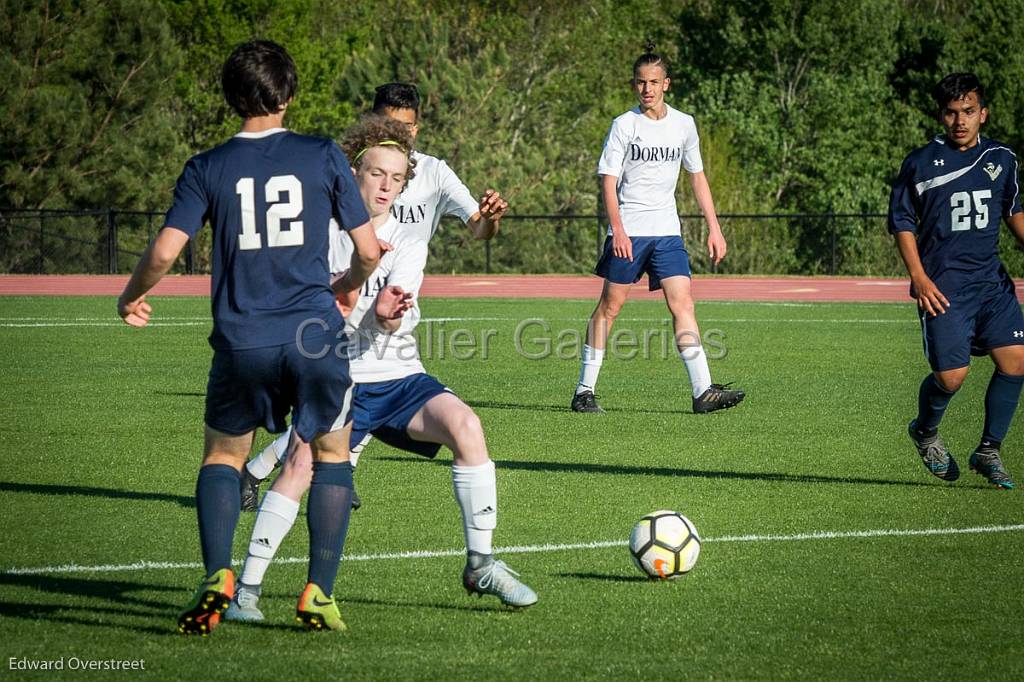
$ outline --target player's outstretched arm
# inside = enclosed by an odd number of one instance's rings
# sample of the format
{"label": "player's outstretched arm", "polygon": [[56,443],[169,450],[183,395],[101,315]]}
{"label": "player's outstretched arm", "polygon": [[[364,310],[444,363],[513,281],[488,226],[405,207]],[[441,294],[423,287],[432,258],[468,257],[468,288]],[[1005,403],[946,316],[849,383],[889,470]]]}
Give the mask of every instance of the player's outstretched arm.
{"label": "player's outstretched arm", "polygon": [[145,300],[146,293],[159,282],[163,275],[168,272],[189,240],[189,236],[185,232],[173,227],[164,227],[152,241],[143,254],[123,292],[118,299],[118,313],[127,324],[141,328],[148,323],[151,307]]}
{"label": "player's outstretched arm", "polygon": [[349,269],[332,282],[332,288],[339,303],[343,310],[351,310],[357,301],[360,289],[363,284],[378,266],[381,253],[381,246],[377,238],[373,226],[368,222],[348,232],[354,246]]}
{"label": "player's outstretched arm", "polygon": [[488,240],[495,236],[499,229],[499,224],[501,219],[508,210],[508,202],[502,198],[499,192],[489,188],[484,193],[479,202],[479,210],[472,216],[467,224],[471,231],[474,239]]}
{"label": "player's outstretched arm", "polygon": [[709,228],[709,233],[707,242],[709,257],[716,265],[725,257],[727,250],[727,244],[718,221],[713,199],[708,181],[704,172],[690,173],[691,185],[695,198]]}
{"label": "player's outstretched arm", "polygon": [[921,261],[914,233],[907,231],[897,231],[895,235],[897,247],[908,271],[916,294],[919,307],[934,316],[944,313],[949,306],[948,300],[924,271]]}
{"label": "player's outstretched arm", "polygon": [[414,306],[413,294],[396,285],[389,285],[382,288],[378,294],[374,309],[377,327],[385,333],[394,333],[401,326],[403,315]]}
{"label": "player's outstretched arm", "polygon": [[610,175],[600,175],[601,183],[601,192],[612,233],[612,243],[613,255],[633,261],[632,243],[625,231],[622,221],[616,188],[618,177]]}

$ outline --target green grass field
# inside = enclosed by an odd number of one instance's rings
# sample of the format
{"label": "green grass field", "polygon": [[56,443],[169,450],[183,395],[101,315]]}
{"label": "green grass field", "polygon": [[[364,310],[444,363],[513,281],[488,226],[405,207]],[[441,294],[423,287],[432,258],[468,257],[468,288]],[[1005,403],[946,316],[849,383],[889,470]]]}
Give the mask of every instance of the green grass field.
{"label": "green grass field", "polygon": [[[913,310],[908,305],[779,305],[704,303],[697,308],[704,330],[721,329],[728,354],[711,363],[715,380],[740,382],[749,398],[736,410],[701,416],[691,415],[688,382],[677,356],[605,361],[598,392],[607,415],[576,415],[566,409],[579,370],[576,359],[525,359],[516,351],[514,330],[521,319],[543,318],[552,330],[581,330],[593,302],[428,299],[421,305],[427,318],[468,318],[431,323],[433,355],[426,366],[479,412],[499,470],[499,547],[516,548],[501,554],[541,596],[535,608],[513,613],[491,599],[468,598],[460,584],[462,532],[449,478],[450,452],[430,463],[374,443],[361,460],[356,479],[365,506],[354,514],[336,590],[350,632],[321,634],[299,631],[291,616],[305,577],[306,528],[301,518],[268,574],[263,605],[269,621],[261,626],[223,625],[210,638],[184,638],[173,632],[177,614],[201,576],[193,496],[209,357],[206,299],[155,299],[156,326],[138,331],[119,325],[110,298],[0,298],[3,379],[0,566],[0,651],[4,672],[22,660],[143,659],[146,674],[162,678],[271,679],[297,672],[347,679],[557,679],[599,678],[726,679],[1020,679],[1024,674],[1024,519],[1020,491],[996,491],[966,468],[966,458],[979,437],[990,361],[975,360],[975,371],[951,406],[942,430],[965,471],[957,484],[944,484],[925,472],[905,433],[925,366]],[[625,544],[631,527],[645,512],[673,508],[692,518],[706,542],[694,572],[674,582],[649,582],[632,565]],[[488,358],[440,358],[439,339],[459,328],[490,336]],[[630,302],[616,329],[663,330],[663,303]],[[1024,483],[1024,434],[1016,422],[1003,450],[1006,467]],[[243,557],[254,515],[242,515],[234,555]],[[887,531],[932,529],[935,534],[885,535]],[[394,558],[398,552],[434,552],[425,558]],[[541,348],[531,336],[526,351]]]}

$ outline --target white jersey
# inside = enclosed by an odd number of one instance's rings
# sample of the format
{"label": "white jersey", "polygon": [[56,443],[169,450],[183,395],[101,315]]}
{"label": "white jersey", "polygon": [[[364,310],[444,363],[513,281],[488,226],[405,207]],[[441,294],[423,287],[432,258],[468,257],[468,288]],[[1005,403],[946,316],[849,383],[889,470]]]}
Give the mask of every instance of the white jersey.
{"label": "white jersey", "polygon": [[628,236],[677,236],[681,233],[675,197],[681,163],[690,174],[703,171],[697,131],[693,117],[666,105],[667,115],[657,121],[644,116],[638,107],[615,118],[607,136],[596,173],[617,178],[617,195],[623,226]]}
{"label": "white jersey", "polygon": [[[381,255],[379,265],[363,285],[358,301],[346,320],[351,378],[356,383],[368,383],[393,380],[425,372],[419,357],[417,342],[414,332],[420,318],[418,296],[427,259],[427,244],[391,217],[385,224],[376,229],[377,238],[391,244],[393,249]],[[373,309],[378,292],[387,285],[396,285],[413,295],[414,306],[404,314],[399,330],[389,335],[379,329]],[[354,247],[347,233],[338,229],[331,231],[329,261],[332,273],[343,272],[349,268]]]}
{"label": "white jersey", "polygon": [[427,242],[432,238],[442,217],[448,215],[458,216],[465,224],[479,211],[479,203],[458,177],[443,160],[414,151],[415,175],[392,206],[391,212],[401,225]]}

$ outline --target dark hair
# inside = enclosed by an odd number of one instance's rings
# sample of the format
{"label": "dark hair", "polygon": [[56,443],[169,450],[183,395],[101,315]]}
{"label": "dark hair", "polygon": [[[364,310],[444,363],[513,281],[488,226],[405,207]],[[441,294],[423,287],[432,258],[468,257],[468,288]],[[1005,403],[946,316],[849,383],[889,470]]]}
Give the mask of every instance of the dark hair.
{"label": "dark hair", "polygon": [[654,52],[655,46],[653,42],[647,41],[645,45],[645,52],[636,59],[633,65],[633,77],[635,78],[639,69],[644,66],[655,64],[661,65],[667,77],[669,71],[668,62],[660,55]]}
{"label": "dark hair", "polygon": [[372,112],[383,115],[386,108],[400,109],[411,109],[415,111],[418,117],[420,102],[419,94],[415,85],[409,83],[394,82],[381,85],[376,88]]}
{"label": "dark hair", "polygon": [[975,74],[968,72],[956,72],[948,75],[938,82],[932,91],[932,95],[940,112],[951,102],[962,99],[972,92],[976,92],[981,107],[986,107],[984,88]]}
{"label": "dark hair", "polygon": [[278,113],[294,95],[298,85],[298,79],[295,64],[285,48],[269,40],[252,40],[236,47],[225,62],[222,71],[222,87],[226,101],[242,119]]}
{"label": "dark hair", "polygon": [[398,121],[384,116],[372,114],[364,117],[359,123],[346,130],[341,141],[340,145],[353,167],[358,168],[366,151],[384,142],[401,150],[409,161],[406,177],[406,188],[414,176],[415,160],[412,156],[413,138],[410,130],[406,125]]}

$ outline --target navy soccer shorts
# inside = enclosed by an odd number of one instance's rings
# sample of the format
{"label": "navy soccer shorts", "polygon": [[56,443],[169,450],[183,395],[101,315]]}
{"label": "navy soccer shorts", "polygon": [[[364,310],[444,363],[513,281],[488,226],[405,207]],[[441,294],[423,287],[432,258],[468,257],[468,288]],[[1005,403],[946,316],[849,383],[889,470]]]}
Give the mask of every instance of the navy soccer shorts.
{"label": "navy soccer shorts", "polygon": [[661,280],[674,276],[691,276],[688,254],[684,247],[681,236],[659,237],[631,237],[633,256],[632,262],[625,258],[616,257],[613,253],[612,244],[612,237],[608,236],[605,241],[603,253],[595,268],[594,273],[613,283],[620,284],[633,284],[639,281],[644,273],[648,274],[650,291],[661,289]]}
{"label": "navy soccer shorts", "polygon": [[269,432],[280,433],[287,428],[286,416],[291,412],[293,426],[298,436],[308,443],[318,434],[333,431],[343,427],[349,417],[352,384],[342,330],[313,325],[306,330],[301,343],[236,351],[215,351],[210,371],[206,397],[205,423],[213,429],[231,435],[242,435],[262,426]]}
{"label": "navy soccer shorts", "polygon": [[1012,345],[1024,345],[1024,316],[1017,300],[1013,281],[1007,277],[1002,283],[985,282],[969,285],[948,298],[950,304],[945,313],[933,316],[919,309],[923,335],[924,352],[933,371],[942,371],[968,366],[971,356],[988,355],[992,349]]}
{"label": "navy soccer shorts", "polygon": [[349,447],[355,451],[370,434],[392,447],[429,458],[435,457],[442,445],[411,439],[406,430],[413,416],[431,399],[440,394],[451,391],[432,376],[422,372],[395,380],[357,384],[353,390],[352,411],[353,427]]}

